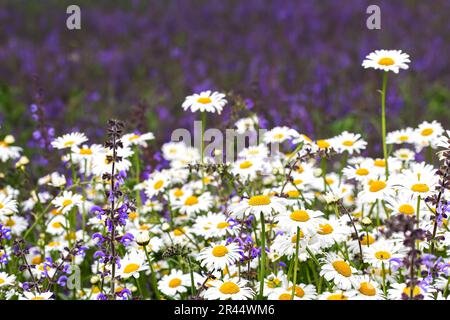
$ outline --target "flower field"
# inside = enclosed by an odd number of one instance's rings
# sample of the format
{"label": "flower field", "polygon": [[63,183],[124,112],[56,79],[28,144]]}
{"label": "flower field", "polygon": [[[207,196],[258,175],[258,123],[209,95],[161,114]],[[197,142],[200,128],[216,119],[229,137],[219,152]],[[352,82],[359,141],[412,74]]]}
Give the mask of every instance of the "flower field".
{"label": "flower field", "polygon": [[[450,294],[450,132],[447,93],[448,73],[440,76],[441,64],[431,73],[433,59],[425,49],[387,41],[389,49],[361,47],[362,56],[349,63],[347,54],[337,54],[337,61],[357,75],[358,79],[333,78],[325,57],[315,71],[318,81],[295,89],[291,81],[301,81],[302,75],[293,72],[289,81],[277,81],[274,69],[259,69],[257,61],[269,61],[273,52],[259,53],[253,66],[268,83],[258,83],[259,90],[240,90],[234,72],[226,73],[229,79],[202,76],[211,66],[201,51],[197,66],[184,59],[197,59],[192,52],[183,57],[181,34],[179,47],[173,47],[170,59],[179,59],[188,85],[176,84],[180,71],[151,61],[149,81],[150,91],[139,91],[127,77],[134,74],[118,68],[124,53],[104,52],[103,61],[91,62],[87,70],[103,63],[108,74],[100,74],[116,92],[109,97],[106,90],[86,81],[86,92],[74,92],[83,81],[81,73],[61,74],[55,79],[41,69],[27,85],[19,75],[0,87],[0,300],[404,300],[447,300]],[[0,74],[14,66],[12,53],[27,46],[10,41],[0,52],[4,62]],[[44,50],[61,59],[49,62],[50,70],[67,58],[55,37],[45,43]],[[17,71],[27,75],[45,56],[30,57],[21,50]],[[256,3],[227,8],[213,2],[203,8],[208,12],[235,10],[243,14],[253,5],[256,11],[265,9]],[[12,5],[1,11],[0,22],[23,14],[23,8]],[[260,25],[243,51],[246,56],[260,44]],[[318,49],[309,42],[310,53],[329,52],[337,44],[328,42]],[[217,68],[222,71],[232,58],[218,52]],[[74,60],[97,49],[91,41],[78,53]],[[6,32],[27,34],[27,27],[12,24]],[[130,111],[122,107],[130,102],[130,96],[143,98]],[[310,17],[304,22],[313,34],[321,33]],[[277,12],[278,20],[289,21],[288,7]],[[111,109],[95,111],[96,104],[111,101]],[[145,81],[144,75],[133,83],[139,88]],[[351,9],[343,8],[342,16],[353,16]],[[172,27],[178,29],[186,21],[181,18]],[[117,12],[117,21],[132,19]],[[415,95],[421,95],[422,106],[416,106]],[[366,112],[358,107],[366,103],[372,107]],[[85,102],[91,107],[72,111]],[[147,40],[161,38],[151,31]],[[20,98],[29,104],[28,111],[21,105]],[[412,14],[404,8],[399,18]],[[321,9],[310,3],[310,12]],[[335,93],[326,93],[331,82]],[[436,40],[435,45],[441,49],[445,44]],[[136,26],[149,23],[136,19]],[[173,40],[164,38],[160,46]],[[219,45],[212,39],[211,47]]]}

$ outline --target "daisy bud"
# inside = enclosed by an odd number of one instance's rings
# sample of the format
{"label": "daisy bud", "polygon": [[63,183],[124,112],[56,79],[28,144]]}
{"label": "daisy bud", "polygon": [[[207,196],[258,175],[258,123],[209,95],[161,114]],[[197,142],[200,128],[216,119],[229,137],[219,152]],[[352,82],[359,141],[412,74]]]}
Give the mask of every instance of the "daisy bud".
{"label": "daisy bud", "polygon": [[322,174],[322,170],[320,168],[316,168],[315,170],[314,168],[313,175],[316,177],[320,177]]}
{"label": "daisy bud", "polygon": [[161,229],[162,227],[162,230],[166,232],[170,230],[170,225],[167,223],[163,223]]}
{"label": "daisy bud", "polygon": [[149,243],[150,239],[148,232],[141,232],[137,234],[136,239],[136,243],[141,246],[145,246]]}
{"label": "daisy bud", "polygon": [[29,160],[26,156],[22,156],[16,163],[15,165],[17,169],[18,168],[24,166],[28,164],[29,164],[30,161]]}
{"label": "daisy bud", "polygon": [[13,144],[15,142],[15,138],[11,135],[7,135],[4,139],[4,142],[7,144]]}
{"label": "daisy bud", "polygon": [[100,280],[100,278],[99,277],[95,275],[96,276],[92,276],[90,279],[90,283],[92,284],[95,284],[99,282]]}
{"label": "daisy bud", "polygon": [[367,226],[372,224],[372,220],[370,218],[366,217],[364,218],[363,218],[361,222],[362,224]]}
{"label": "daisy bud", "polygon": [[137,292],[138,288],[136,286],[132,286],[131,288],[131,292],[134,292],[132,293]]}

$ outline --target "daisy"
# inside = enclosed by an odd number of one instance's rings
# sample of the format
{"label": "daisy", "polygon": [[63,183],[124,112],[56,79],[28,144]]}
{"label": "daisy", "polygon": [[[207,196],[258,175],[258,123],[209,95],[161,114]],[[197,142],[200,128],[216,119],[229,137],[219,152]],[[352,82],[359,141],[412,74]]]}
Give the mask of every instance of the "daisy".
{"label": "daisy", "polygon": [[373,176],[375,171],[373,170],[372,169],[372,165],[368,162],[370,162],[370,160],[368,161],[364,161],[361,163],[357,164],[353,166],[348,166],[343,169],[343,175],[348,178],[347,179],[351,180],[353,179],[357,181],[364,181]]}
{"label": "daisy", "polygon": [[414,137],[414,129],[409,127],[404,129],[394,131],[387,134],[386,141],[387,144],[398,144],[409,143],[413,143]]}
{"label": "daisy", "polygon": [[[411,287],[408,286],[404,283],[392,283],[390,289],[388,289],[388,293],[389,299],[394,300],[401,300],[407,297],[409,298],[411,294]],[[416,285],[412,290],[414,291],[412,293],[414,298],[420,295],[422,295],[425,301],[426,300],[431,300],[432,298],[432,293],[435,289],[430,288],[426,291],[420,286]]]}
{"label": "daisy", "polygon": [[[101,177],[105,173],[111,174],[113,163],[110,158],[113,156],[113,151],[108,149],[101,153],[95,155],[92,164],[92,170],[93,174]],[[116,156],[121,159],[115,162],[114,163],[115,174],[121,171],[128,171],[131,166],[131,162],[127,158],[133,155],[133,151],[128,147],[123,148],[118,148],[116,151]]]}
{"label": "daisy", "polygon": [[67,213],[71,211],[71,209],[78,205],[78,207],[82,204],[83,198],[81,195],[75,194],[71,192],[73,191],[63,191],[62,195],[59,196],[55,198],[52,202],[52,203],[57,209],[63,213]]}
{"label": "daisy", "polygon": [[1,193],[0,194],[0,216],[3,215],[11,215],[18,212],[17,203],[17,201],[12,199],[10,196],[7,196]]}
{"label": "daisy", "polygon": [[416,200],[420,196],[423,200],[434,192],[436,186],[439,178],[436,176],[434,167],[429,165],[425,165],[423,162],[422,165],[418,165],[412,166],[410,170],[405,170],[398,178],[398,183],[402,186],[404,190],[409,191]]}
{"label": "daisy", "polygon": [[260,174],[263,170],[263,162],[257,159],[257,158],[254,158],[250,159],[237,160],[233,166],[232,172],[234,175],[238,175],[242,177],[245,181],[246,180],[252,179],[256,177],[259,172]]}
{"label": "daisy", "polygon": [[324,292],[319,296],[319,300],[353,300],[355,294],[354,291],[346,291],[338,290],[334,292],[330,292],[328,291]]}
{"label": "daisy", "polygon": [[226,236],[228,234],[234,234],[237,232],[237,228],[233,228],[233,224],[224,214],[220,213],[209,213],[205,216],[201,216],[197,217],[194,226],[193,232],[199,236],[205,239],[215,238],[220,237]]}
{"label": "daisy", "polygon": [[146,192],[147,197],[152,198],[152,197],[157,195],[162,192],[169,186],[169,182],[170,182],[168,174],[165,172],[160,172],[156,171],[151,175],[149,179],[144,182],[145,194]]}
{"label": "daisy", "polygon": [[241,158],[247,159],[258,158],[258,159],[265,158],[268,156],[269,152],[268,148],[264,145],[260,144],[262,145],[254,146],[250,146],[247,148],[245,148],[237,155]]}
{"label": "daisy", "polygon": [[369,275],[363,275],[359,276],[356,276],[353,284],[355,289],[352,293],[355,300],[384,300],[383,292],[380,289],[378,283],[370,279]]}
{"label": "daisy", "polygon": [[[291,233],[281,234],[277,235],[274,240],[271,249],[275,256],[275,260],[281,257],[285,256],[290,259],[294,256],[296,252],[297,238],[297,232]],[[298,261],[306,261],[309,257],[309,256],[305,248],[310,244],[311,238],[305,235],[301,229],[298,236],[299,237],[298,254]]]}
{"label": "daisy", "polygon": [[[266,277],[264,281],[264,292],[266,296],[270,296],[270,294],[278,289],[280,289],[284,286],[288,284],[287,277],[287,275],[283,274],[285,273],[281,270],[277,272],[277,274],[273,273]],[[257,289],[259,293],[259,286]]]}
{"label": "daisy", "polygon": [[336,243],[340,243],[340,242],[345,240],[349,233],[348,227],[343,227],[340,223],[338,219],[330,217],[329,220],[322,219],[318,219],[318,225],[313,238],[313,242],[318,242],[321,248],[326,248],[330,247]]}
{"label": "daisy", "polygon": [[163,144],[162,149],[163,157],[167,160],[169,161],[181,159],[184,155],[186,150],[187,150],[187,145],[182,142],[171,142]]}
{"label": "daisy", "polygon": [[368,263],[375,268],[383,268],[383,264],[386,269],[390,269],[390,259],[396,259],[404,257],[400,252],[400,247],[396,245],[391,242],[385,241],[379,241],[369,247],[363,246],[364,261]]}
{"label": "daisy", "polygon": [[217,92],[211,92],[210,90],[204,91],[199,94],[194,94],[190,96],[187,96],[185,100],[182,105],[182,107],[185,111],[190,108],[192,112],[200,111],[201,112],[205,111],[214,113],[216,110],[219,115],[222,111],[224,106],[226,105],[227,101],[225,98],[225,94]]}
{"label": "daisy", "polygon": [[228,265],[232,265],[241,258],[242,249],[234,242],[229,244],[223,242],[217,244],[213,243],[209,246],[203,249],[197,256],[197,260],[201,262],[201,266],[211,270],[211,269],[218,270],[224,270]]}
{"label": "daisy", "polygon": [[247,199],[246,198],[236,204],[232,204],[228,209],[229,213],[235,218],[242,219],[251,215],[255,215],[257,219],[262,212],[266,216],[271,216],[275,214],[283,213],[286,209],[285,204],[285,200],[281,198],[276,197],[272,197],[265,195],[256,195]]}
{"label": "daisy", "polygon": [[325,258],[321,259],[322,263],[324,263],[320,272],[320,275],[324,277],[327,281],[333,280],[337,287],[341,289],[346,290],[351,289],[352,285],[353,278],[357,270],[342,258],[333,253],[327,253]]}
{"label": "daisy", "polygon": [[56,149],[60,149],[73,148],[71,147],[80,145],[88,140],[84,133],[75,132],[73,133],[69,133],[57,138],[53,141],[51,142],[51,146]]}
{"label": "daisy", "polygon": [[394,158],[407,162],[412,161],[415,159],[415,153],[411,150],[406,148],[402,148],[397,150],[393,153]]}
{"label": "daisy", "polygon": [[[409,215],[415,215],[417,206],[417,201],[408,191],[404,191],[399,193],[396,197],[391,197],[393,198],[386,199],[386,204],[387,208],[391,209],[394,214],[399,213]],[[428,210],[425,205],[421,203],[419,208],[421,212]]]}
{"label": "daisy", "polygon": [[382,179],[371,179],[364,182],[363,187],[363,191],[359,195],[361,201],[368,203],[372,203],[378,200],[383,200],[390,197],[394,196],[395,191],[390,184],[390,182]]}
{"label": "daisy", "polygon": [[265,133],[263,139],[266,144],[273,143],[281,143],[287,140],[290,140],[294,138],[298,138],[299,134],[296,130],[290,128],[285,126],[281,126],[283,127],[276,127]]}
{"label": "daisy", "polygon": [[149,268],[146,260],[145,256],[140,253],[141,252],[133,251],[120,260],[120,267],[117,271],[117,275],[124,279],[126,279],[130,277],[139,278],[139,272],[147,270]]}
{"label": "daisy", "polygon": [[393,71],[394,73],[398,73],[400,69],[408,70],[408,64],[410,61],[408,54],[404,53],[400,50],[375,50],[375,51],[366,56],[366,58],[361,65],[366,69],[371,68],[387,71]]}
{"label": "daisy", "polygon": [[239,280],[232,278],[228,279],[211,281],[211,286],[203,293],[203,297],[208,300],[245,300],[252,299],[255,295],[254,291],[250,288],[246,286],[248,281],[243,279]]}
{"label": "daisy", "polygon": [[0,272],[0,288],[1,288],[13,285],[15,283],[16,277],[15,275],[9,275],[5,272]]}
{"label": "daisy", "polygon": [[11,233],[15,235],[21,235],[23,231],[27,229],[28,225],[28,223],[26,219],[22,217],[14,215],[13,215],[6,217],[1,220],[4,225],[11,229]]}
{"label": "daisy", "polygon": [[150,132],[148,132],[143,134],[137,133],[132,133],[126,134],[122,136],[121,140],[125,146],[135,145],[144,147],[146,149],[147,145],[146,141],[155,139],[154,134]]}
{"label": "daisy", "polygon": [[243,134],[247,132],[256,132],[256,128],[259,124],[258,116],[254,115],[253,116],[239,119],[235,124],[236,128],[236,132],[239,134]]}
{"label": "daisy", "polygon": [[173,297],[180,293],[185,293],[191,285],[190,279],[190,275],[184,274],[181,270],[172,269],[169,275],[164,275],[158,283],[158,289],[164,294],[168,296]]}
{"label": "daisy", "polygon": [[0,159],[3,163],[11,159],[16,159],[20,157],[20,153],[22,150],[22,148],[10,145],[15,142],[15,140],[13,136],[9,135],[2,140],[0,140]]}
{"label": "daisy", "polygon": [[40,293],[34,292],[36,293],[25,291],[24,291],[22,296],[19,297],[19,300],[54,300],[50,297],[54,296],[52,292],[44,292]]}
{"label": "daisy", "polygon": [[415,132],[415,142],[419,152],[423,147],[428,146],[436,147],[439,142],[439,137],[443,134],[444,130],[441,124],[434,120],[432,123],[425,121],[419,125]]}
{"label": "daisy", "polygon": [[359,153],[366,148],[367,142],[362,139],[360,134],[355,134],[344,131],[338,136],[334,138],[334,143],[336,144],[336,148],[338,152],[342,152],[346,151],[350,154],[357,153]]}
{"label": "daisy", "polygon": [[323,215],[323,213],[319,211],[310,210],[306,210],[296,209],[298,210],[288,211],[279,215],[276,219],[278,220],[280,228],[291,232],[296,232],[298,226],[302,231],[307,231],[312,234],[315,232],[319,224],[319,220],[317,218]]}
{"label": "daisy", "polygon": [[190,216],[194,214],[197,214],[202,211],[208,211],[213,205],[213,198],[209,192],[205,192],[199,196],[188,194],[181,198],[179,202],[173,205],[174,209],[178,209],[180,213]]}
{"label": "daisy", "polygon": [[292,286],[285,288],[277,288],[271,292],[268,296],[268,300],[313,300],[317,298],[317,295],[315,286],[310,284],[308,285],[300,283],[295,286],[294,292],[294,296],[292,298],[292,291],[293,287]]}

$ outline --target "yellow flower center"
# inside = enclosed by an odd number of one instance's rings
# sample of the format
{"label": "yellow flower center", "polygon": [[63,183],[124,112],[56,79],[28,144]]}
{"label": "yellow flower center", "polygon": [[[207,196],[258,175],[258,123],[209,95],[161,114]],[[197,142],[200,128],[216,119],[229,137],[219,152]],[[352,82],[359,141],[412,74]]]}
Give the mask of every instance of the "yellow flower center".
{"label": "yellow flower center", "polygon": [[176,189],[174,192],[175,197],[179,197],[178,198],[183,196],[184,194],[184,192],[180,189]]}
{"label": "yellow flower center", "polygon": [[132,220],[133,220],[138,217],[138,214],[135,212],[130,212],[128,215],[128,217]]}
{"label": "yellow flower center", "polygon": [[175,288],[181,285],[182,281],[182,280],[178,278],[174,278],[170,280],[169,285],[170,288]]}
{"label": "yellow flower center", "polygon": [[354,145],[354,141],[348,140],[347,140],[342,143],[345,147],[346,146],[350,147]]}
{"label": "yellow flower center", "polygon": [[369,171],[367,169],[363,168],[359,168],[356,170],[356,174],[361,176],[365,176],[369,174]]}
{"label": "yellow flower center", "polygon": [[81,148],[79,153],[82,155],[92,155],[93,153],[91,149],[87,148],[83,148],[82,150]]}
{"label": "yellow flower center", "polygon": [[52,227],[57,229],[62,227],[62,224],[59,222],[54,222],[52,225]]}
{"label": "yellow flower center", "polygon": [[220,292],[224,294],[235,294],[239,292],[240,290],[239,286],[232,282],[224,282],[219,289]]}
{"label": "yellow flower center", "polygon": [[208,104],[212,102],[211,98],[207,97],[202,97],[198,98],[197,102],[203,104]]}
{"label": "yellow flower center", "polygon": [[0,147],[2,147],[7,148],[8,146],[8,144],[4,141],[0,141]]}
{"label": "yellow flower center", "polygon": [[309,214],[304,210],[295,210],[297,211],[293,211],[290,216],[291,219],[298,222],[305,222],[309,220],[310,218]]}
{"label": "yellow flower center", "polygon": [[375,242],[375,238],[370,235],[364,235],[360,241],[361,244],[364,245],[369,245],[374,243]]}
{"label": "yellow flower center", "polygon": [[41,263],[42,261],[42,260],[41,256],[35,256],[37,257],[33,257],[31,261],[32,264],[36,265]]}
{"label": "yellow flower center", "polygon": [[296,171],[299,173],[303,173],[304,172],[304,168],[300,165],[299,165]]}
{"label": "yellow flower center", "polygon": [[402,136],[400,136],[399,139],[400,141],[404,141],[403,142],[408,140],[410,138],[408,136],[404,135]]}
{"label": "yellow flower center", "polygon": [[175,236],[180,236],[184,234],[184,232],[182,229],[178,228],[175,228],[173,232]]}
{"label": "yellow flower center", "polygon": [[392,58],[388,57],[385,57],[381,58],[378,62],[378,64],[385,66],[390,66],[395,64],[395,62]]}
{"label": "yellow flower center", "polygon": [[348,298],[343,294],[332,294],[327,297],[327,300],[348,300]]}
{"label": "yellow flower center", "polygon": [[376,290],[374,286],[371,284],[367,282],[362,282],[360,285],[359,291],[364,295],[369,296],[373,296],[376,294]]}
{"label": "yellow flower center", "polygon": [[400,211],[398,212],[405,214],[410,215],[414,214],[415,211],[413,206],[412,206],[408,204],[404,204],[400,206],[398,210]]}
{"label": "yellow flower center", "polygon": [[212,251],[213,256],[217,257],[221,257],[225,256],[228,252],[228,250],[226,246],[222,245],[218,245],[214,247]]}
{"label": "yellow flower center", "polygon": [[[421,291],[419,287],[417,286],[415,286],[413,290],[413,296],[417,296],[417,295],[421,294]],[[408,286],[403,289],[403,293],[404,293],[409,297],[411,293],[411,288]]]}
{"label": "yellow flower center", "polygon": [[227,222],[219,222],[216,227],[219,229],[223,229],[229,227],[230,224]]}
{"label": "yellow flower center", "polygon": [[69,147],[73,145],[75,142],[76,141],[68,141],[64,143],[65,148],[66,147]]}
{"label": "yellow flower center", "polygon": [[422,193],[427,192],[429,191],[429,187],[425,184],[414,184],[411,188],[412,191]]}
{"label": "yellow flower center", "polygon": [[34,297],[30,300],[44,300],[44,297],[40,296],[35,296],[37,297]]}
{"label": "yellow flower center", "polygon": [[16,224],[14,220],[10,218],[6,221],[6,224],[5,222],[6,226],[11,227],[15,225]]}
{"label": "yellow flower center", "polygon": [[[294,234],[291,239],[291,243],[295,244],[296,243],[297,235],[298,234]],[[304,233],[300,230],[299,235],[299,239],[302,239],[304,237]]]}
{"label": "yellow flower center", "polygon": [[343,276],[348,277],[350,277],[352,274],[351,268],[350,268],[349,264],[344,261],[340,260],[341,261],[336,261],[332,263],[333,268],[340,274]]}
{"label": "yellow flower center", "polygon": [[276,133],[273,137],[275,138],[273,139],[280,140],[284,138],[284,134],[280,133],[277,134]]}
{"label": "yellow flower center", "polygon": [[4,208],[4,204],[0,202],[0,209],[3,209]]}
{"label": "yellow flower center", "polygon": [[386,260],[391,258],[391,254],[389,252],[385,251],[378,251],[375,253],[375,257],[380,260]]}
{"label": "yellow flower center", "polygon": [[141,137],[140,136],[140,135],[135,134],[129,138],[129,141],[133,141]]}
{"label": "yellow flower center", "polygon": [[334,179],[330,178],[326,178],[325,181],[328,185],[332,185],[334,183]]}
{"label": "yellow flower center", "polygon": [[318,140],[316,144],[317,144],[318,147],[322,149],[326,149],[326,148],[330,147],[330,143],[325,140]]}
{"label": "yellow flower center", "polygon": [[433,128],[427,128],[425,129],[424,129],[421,131],[421,135],[424,136],[428,136],[432,134],[433,134],[434,131]]}
{"label": "yellow flower center", "polygon": [[384,168],[386,164],[385,165],[385,160],[381,159],[377,159],[374,161],[374,165],[378,167],[382,167]]}
{"label": "yellow flower center", "polygon": [[3,278],[0,278],[0,285],[6,282],[5,281]]}
{"label": "yellow flower center", "polygon": [[68,200],[64,200],[62,204],[64,208],[65,207],[66,207],[72,204],[73,203],[71,199],[66,199]]}
{"label": "yellow flower center", "polygon": [[287,191],[286,194],[287,194],[289,198],[296,198],[300,196],[300,192],[297,190],[289,190],[291,191]]}
{"label": "yellow flower center", "polygon": [[134,263],[131,263],[127,265],[124,269],[124,273],[128,274],[131,273],[132,273],[139,269],[140,266],[139,265]]}
{"label": "yellow flower center", "polygon": [[[298,298],[302,298],[303,297],[305,293],[303,289],[301,287],[297,286],[295,286],[295,296],[300,297]],[[287,289],[288,291],[292,291],[292,286]]]}
{"label": "yellow flower center", "polygon": [[198,198],[195,196],[191,196],[186,199],[184,204],[187,206],[191,206],[195,205],[199,203]]}
{"label": "yellow flower center", "polygon": [[300,185],[299,184],[303,183],[303,180],[299,179],[297,179],[292,182],[296,185]]}
{"label": "yellow flower center", "polygon": [[324,235],[331,234],[334,230],[332,226],[329,224],[320,224],[319,227],[320,228],[317,232],[319,233],[317,234]]}
{"label": "yellow flower center", "polygon": [[249,161],[245,161],[241,163],[239,167],[241,168],[239,169],[247,169],[253,166],[253,163]]}
{"label": "yellow flower center", "polygon": [[382,190],[386,187],[386,183],[383,181],[378,180],[374,180],[370,182],[369,183],[370,186],[369,191],[372,192],[377,192]]}
{"label": "yellow flower center", "polygon": [[260,196],[254,196],[249,199],[248,204],[251,206],[257,206],[268,205],[272,202],[271,201],[269,196],[262,195],[258,195]]}
{"label": "yellow flower center", "polygon": [[275,288],[279,286],[281,282],[279,279],[275,278],[276,279],[270,280],[267,282],[267,286],[270,288]]}
{"label": "yellow flower center", "polygon": [[158,190],[164,185],[164,181],[163,180],[159,180],[153,184],[155,185],[153,186],[155,190]]}
{"label": "yellow flower center", "polygon": [[291,296],[292,298],[291,294],[285,293],[284,293],[280,295],[278,299],[281,300],[291,300]]}

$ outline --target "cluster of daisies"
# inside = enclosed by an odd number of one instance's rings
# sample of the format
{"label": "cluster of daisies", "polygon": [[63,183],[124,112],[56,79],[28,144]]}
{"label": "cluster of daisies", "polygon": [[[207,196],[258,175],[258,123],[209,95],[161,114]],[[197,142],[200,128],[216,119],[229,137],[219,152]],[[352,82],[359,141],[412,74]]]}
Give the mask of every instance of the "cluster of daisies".
{"label": "cluster of daisies", "polygon": [[[436,174],[437,164],[448,156],[450,132],[437,121],[423,122],[416,127],[390,132],[386,135],[387,157],[363,156],[367,143],[360,134],[344,132],[334,137],[311,138],[291,127],[279,126],[265,132],[259,143],[243,148],[233,162],[220,164],[216,158],[182,142],[167,142],[161,148],[162,161],[157,167],[148,169],[142,152],[154,138],[154,134],[135,132],[123,135],[114,150],[100,144],[90,144],[83,133],[69,133],[55,139],[52,144],[62,158],[61,170],[42,177],[27,192],[7,184],[0,192],[0,298],[37,300],[58,299],[106,299],[113,288],[115,299],[233,299],[306,300],[319,299],[338,300],[361,299],[447,299],[449,295],[450,232],[446,214],[450,207],[435,206],[427,200],[434,195],[444,173]],[[121,217],[117,229],[117,260],[106,259],[98,246],[107,246],[111,223],[106,216],[97,214],[112,198],[107,180],[116,173],[121,193],[135,202],[135,210]],[[193,112],[221,112],[228,102],[224,94],[208,91],[187,97],[182,107]],[[407,68],[408,57],[400,52],[382,50],[369,55],[363,65],[388,72]],[[0,141],[0,159],[4,166],[12,164],[26,173],[28,161],[10,135]],[[410,218],[416,229],[433,234],[432,238],[410,240],[410,234],[392,226],[392,217]],[[236,121],[238,135],[258,131],[259,122],[256,114]],[[421,263],[408,264],[412,246],[421,256]],[[442,187],[438,203],[450,201],[450,191]]]}

